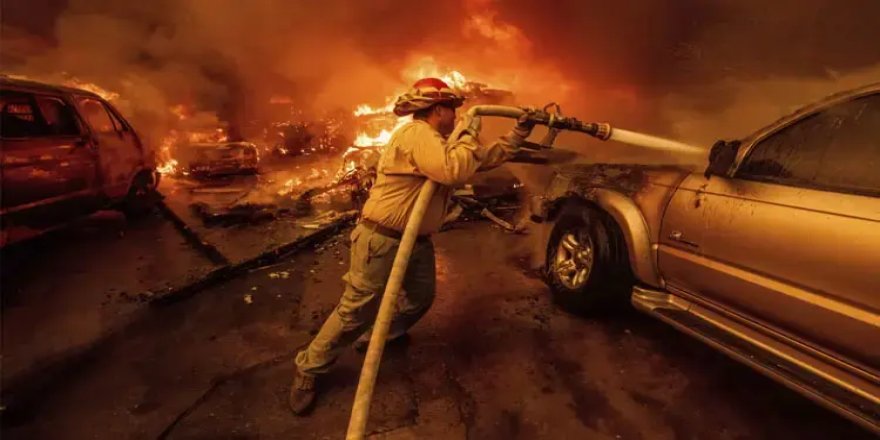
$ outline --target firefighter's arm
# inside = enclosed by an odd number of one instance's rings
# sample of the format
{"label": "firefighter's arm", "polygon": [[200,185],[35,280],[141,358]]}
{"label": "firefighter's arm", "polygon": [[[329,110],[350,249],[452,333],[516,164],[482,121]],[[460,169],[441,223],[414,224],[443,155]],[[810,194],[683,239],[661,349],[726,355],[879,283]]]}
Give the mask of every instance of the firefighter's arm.
{"label": "firefighter's arm", "polygon": [[451,186],[462,185],[472,177],[480,166],[486,156],[486,148],[481,145],[472,132],[465,131],[456,139],[445,140],[433,130],[426,126],[420,130],[414,142],[412,153],[415,164],[419,171],[430,179],[444,185]]}
{"label": "firefighter's arm", "polygon": [[509,160],[517,153],[527,137],[531,134],[535,122],[528,111],[517,119],[517,122],[513,129],[505,135],[496,140],[487,150],[486,156],[478,170],[479,171],[486,171],[497,167]]}
{"label": "firefighter's arm", "polygon": [[491,145],[486,150],[486,155],[477,171],[485,171],[493,169],[499,166],[513,157],[527,137],[529,133],[522,130],[517,127],[512,130],[506,135],[499,138]]}

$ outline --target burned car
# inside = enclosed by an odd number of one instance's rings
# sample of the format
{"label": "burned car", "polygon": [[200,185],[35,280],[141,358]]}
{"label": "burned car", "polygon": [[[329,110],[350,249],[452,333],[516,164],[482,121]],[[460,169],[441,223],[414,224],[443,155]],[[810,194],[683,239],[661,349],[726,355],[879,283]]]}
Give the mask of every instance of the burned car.
{"label": "burned car", "polygon": [[637,308],[710,345],[871,430],[880,433],[880,83],[831,97],[797,112],[739,141],[715,143],[706,170],[688,170],[673,166],[599,164],[572,166],[559,170],[543,195],[534,201],[533,214],[537,221],[548,221],[545,268],[548,283],[558,302],[567,307],[597,313],[601,305],[627,298]]}
{"label": "burned car", "polygon": [[23,240],[64,224],[75,218],[105,207],[118,207],[131,217],[146,213],[158,197],[155,189],[158,182],[154,153],[144,145],[135,130],[111,104],[97,94],[83,90],[0,76],[0,147],[2,183],[2,200],[0,245]]}
{"label": "burned car", "polygon": [[279,156],[298,156],[336,152],[345,147],[351,141],[350,136],[347,132],[348,120],[336,114],[330,114],[323,118],[314,120],[302,121],[289,121],[272,123],[265,133],[265,142],[270,145],[272,154]]}
{"label": "burned car", "polygon": [[209,177],[236,174],[254,174],[258,171],[259,155],[256,144],[245,142],[206,142],[204,143],[191,143],[177,148],[178,155],[186,171],[196,177]]}

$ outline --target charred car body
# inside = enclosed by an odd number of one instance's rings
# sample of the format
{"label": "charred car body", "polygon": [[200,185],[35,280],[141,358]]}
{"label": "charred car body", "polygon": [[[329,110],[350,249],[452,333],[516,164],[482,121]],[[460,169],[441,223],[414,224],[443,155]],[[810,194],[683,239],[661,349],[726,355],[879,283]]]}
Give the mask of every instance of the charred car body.
{"label": "charred car body", "polygon": [[177,148],[177,152],[187,172],[196,177],[209,177],[234,174],[253,174],[257,172],[259,160],[258,150],[255,144],[247,142],[206,142],[202,143],[190,143]]}
{"label": "charred car body", "polygon": [[783,119],[740,141],[715,143],[704,173],[668,166],[594,164],[560,169],[544,195],[531,207],[536,221],[551,220],[545,265],[548,283],[561,305],[592,311],[605,301],[628,297],[635,307],[666,322],[872,430],[880,432],[880,83],[831,97]]}
{"label": "charred car body", "polygon": [[348,119],[332,112],[321,119],[305,121],[289,121],[272,123],[266,131],[265,136],[266,143],[271,146],[271,152],[278,156],[296,156],[329,153],[333,153],[346,146],[351,142],[350,135],[346,129],[350,125]]}
{"label": "charred car body", "polygon": [[108,206],[120,207],[132,216],[144,212],[156,198],[155,188],[158,182],[153,152],[146,148],[133,128],[111,104],[96,94],[83,90],[5,77],[0,77],[0,154],[2,158],[2,214],[2,237],[0,243],[5,244],[26,239],[78,217]]}

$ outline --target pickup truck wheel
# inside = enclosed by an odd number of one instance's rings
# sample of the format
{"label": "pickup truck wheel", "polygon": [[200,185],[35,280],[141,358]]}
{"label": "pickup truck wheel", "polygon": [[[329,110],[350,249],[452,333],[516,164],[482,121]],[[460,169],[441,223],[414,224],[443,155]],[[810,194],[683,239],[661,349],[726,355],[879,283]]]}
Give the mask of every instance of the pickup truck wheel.
{"label": "pickup truck wheel", "polygon": [[633,285],[633,280],[626,256],[625,245],[616,224],[608,215],[595,209],[579,204],[572,204],[562,210],[551,233],[547,248],[546,271],[547,280],[556,301],[565,309],[576,312],[590,312],[625,301]]}

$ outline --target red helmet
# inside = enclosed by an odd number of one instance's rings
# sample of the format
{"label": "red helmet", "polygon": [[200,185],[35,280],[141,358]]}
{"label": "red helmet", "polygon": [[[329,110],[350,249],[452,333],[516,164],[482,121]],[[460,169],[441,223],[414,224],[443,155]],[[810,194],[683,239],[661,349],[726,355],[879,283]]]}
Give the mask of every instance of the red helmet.
{"label": "red helmet", "polygon": [[440,103],[445,103],[454,107],[458,107],[462,105],[464,101],[464,97],[459,94],[441,79],[437,78],[425,78],[416,82],[411,90],[397,98],[394,108],[394,113],[398,116],[405,116]]}

